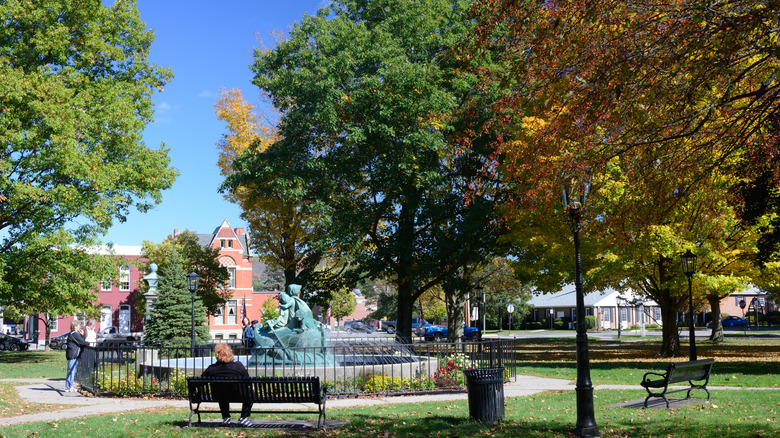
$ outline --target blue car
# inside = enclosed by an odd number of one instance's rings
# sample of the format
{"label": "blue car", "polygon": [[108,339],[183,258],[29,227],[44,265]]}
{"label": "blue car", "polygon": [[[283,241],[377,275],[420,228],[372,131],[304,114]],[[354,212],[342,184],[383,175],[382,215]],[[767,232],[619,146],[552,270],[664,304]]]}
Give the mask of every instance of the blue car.
{"label": "blue car", "polygon": [[[728,316],[723,318],[721,322],[723,327],[747,327],[748,323],[746,319],[740,317],[734,316]],[[709,328],[713,327],[711,322],[707,324],[708,329]]]}
{"label": "blue car", "polygon": [[[448,334],[448,328],[445,326],[430,326],[425,328],[424,328],[421,335],[428,341],[440,342],[447,338]],[[471,340],[475,340],[479,334],[479,328],[464,326],[464,338]]]}

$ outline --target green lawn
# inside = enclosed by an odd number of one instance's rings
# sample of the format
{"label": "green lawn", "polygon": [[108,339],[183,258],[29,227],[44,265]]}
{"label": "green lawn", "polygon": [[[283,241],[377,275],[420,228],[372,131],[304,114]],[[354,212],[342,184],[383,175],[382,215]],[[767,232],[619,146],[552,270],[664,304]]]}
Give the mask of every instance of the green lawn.
{"label": "green lawn", "polygon": [[[576,421],[576,397],[573,390],[506,399],[506,420],[496,425],[482,425],[469,419],[467,402],[432,402],[356,408],[328,408],[328,418],[347,421],[346,425],[336,430],[314,431],[275,431],[234,428],[187,428],[188,410],[167,408],[121,414],[95,416],[55,422],[44,422],[0,427],[0,437],[60,437],[83,436],[118,437],[190,437],[314,436],[336,438],[401,437],[412,436],[435,437],[568,437]],[[711,438],[750,437],[756,438],[780,436],[780,339],[729,339],[723,343],[697,342],[700,357],[716,357],[711,386],[758,386],[779,388],[765,391],[713,390],[711,404],[702,403],[672,410],[658,409],[643,410],[607,407],[618,402],[645,398],[645,391],[598,390],[594,394],[596,420],[603,437],[684,437]],[[594,384],[637,384],[646,370],[663,368],[671,359],[655,357],[659,339],[628,338],[622,343],[595,340],[591,343],[591,372]],[[520,374],[559,377],[574,380],[576,376],[573,338],[525,340],[517,348]],[[45,377],[64,377],[65,360],[63,352],[0,352],[0,378]],[[9,384],[0,385],[0,409],[8,415],[26,414],[31,407],[19,407]],[[693,397],[703,397],[699,390]],[[673,359],[683,361],[686,357]]]}
{"label": "green lawn", "polygon": [[[55,422],[14,425],[0,428],[0,435],[8,438],[37,436],[46,437],[96,436],[105,437],[191,437],[306,436],[341,438],[392,437],[476,437],[481,436],[504,437],[568,437],[576,419],[574,391],[567,391],[506,399],[506,420],[496,425],[485,425],[469,420],[467,402],[434,402],[327,410],[329,419],[346,420],[348,424],[338,429],[318,432],[274,431],[237,428],[187,428],[188,411],[180,409],[168,409],[89,417]],[[680,409],[651,409],[607,408],[611,404],[644,397],[644,391],[597,391],[594,398],[597,425],[604,437],[664,437],[671,436],[711,438],[771,437],[780,435],[780,391],[713,391],[713,402],[709,404],[690,405]],[[257,418],[282,418],[278,416],[253,416]]]}
{"label": "green lawn", "polygon": [[20,351],[16,352],[8,351],[0,351],[0,379],[9,378],[65,378],[66,372],[67,362],[65,358],[65,352],[61,350],[51,350],[48,352],[37,351]]}
{"label": "green lawn", "polygon": [[[780,339],[756,339],[728,338],[724,342],[714,343],[707,340],[696,341],[698,358],[716,358],[710,381],[711,386],[767,387],[780,389]],[[669,361],[687,361],[687,345],[683,345],[683,355],[673,359],[655,356],[660,346],[659,338],[626,338],[622,342],[597,340],[589,341],[591,377],[594,384],[638,384],[645,372],[665,369]],[[518,356],[517,373],[522,374],[576,380],[576,365],[574,340],[570,338],[524,339],[516,348]]]}

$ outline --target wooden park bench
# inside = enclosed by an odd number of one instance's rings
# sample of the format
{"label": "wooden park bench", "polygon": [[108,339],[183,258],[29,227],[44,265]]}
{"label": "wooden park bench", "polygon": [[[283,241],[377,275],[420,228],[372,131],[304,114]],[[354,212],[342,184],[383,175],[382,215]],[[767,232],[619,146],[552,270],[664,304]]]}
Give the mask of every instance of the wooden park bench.
{"label": "wooden park bench", "polygon": [[250,377],[246,378],[224,377],[201,377],[187,377],[190,412],[189,423],[191,427],[193,414],[197,414],[200,426],[202,413],[219,413],[219,410],[207,410],[201,409],[201,403],[215,403],[222,402],[239,403],[250,402],[255,404],[262,403],[268,403],[276,405],[290,403],[313,403],[318,405],[318,410],[256,410],[253,405],[252,413],[282,413],[293,414],[318,413],[318,429],[324,425],[325,417],[326,387],[320,385],[320,377]]}
{"label": "wooden park bench", "polygon": [[[669,408],[669,402],[665,394],[687,391],[686,399],[690,397],[691,391],[695,389],[701,389],[707,392],[707,400],[710,400],[710,393],[706,386],[708,382],[714,359],[704,359],[702,360],[692,361],[677,363],[670,363],[665,373],[661,373],[649,372],[644,375],[641,384],[647,391],[649,395],[645,399],[644,406],[646,409],[648,401],[651,397],[662,397],[666,403],[666,407]],[[669,385],[688,381],[689,387],[670,391]]]}

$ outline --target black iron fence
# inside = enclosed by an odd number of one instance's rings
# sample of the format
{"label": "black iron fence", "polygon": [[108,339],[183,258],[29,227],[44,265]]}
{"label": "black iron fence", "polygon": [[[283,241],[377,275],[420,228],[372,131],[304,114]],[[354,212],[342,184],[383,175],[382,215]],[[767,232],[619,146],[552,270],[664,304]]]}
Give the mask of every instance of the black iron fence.
{"label": "black iron fence", "polygon": [[[457,343],[424,343],[400,344],[391,339],[375,338],[342,339],[331,342],[326,348],[246,349],[236,341],[225,341],[232,345],[236,359],[244,363],[251,375],[282,376],[319,376],[327,387],[330,397],[355,397],[373,395],[387,395],[442,391],[461,391],[465,389],[464,369],[504,367],[506,379],[514,379],[517,354],[513,339],[499,339]],[[98,395],[136,396],[144,395],[186,396],[186,377],[197,376],[214,361],[213,352],[215,343],[191,346],[189,341],[139,341],[103,343],[94,348],[85,348],[80,360],[76,380],[82,387]]]}

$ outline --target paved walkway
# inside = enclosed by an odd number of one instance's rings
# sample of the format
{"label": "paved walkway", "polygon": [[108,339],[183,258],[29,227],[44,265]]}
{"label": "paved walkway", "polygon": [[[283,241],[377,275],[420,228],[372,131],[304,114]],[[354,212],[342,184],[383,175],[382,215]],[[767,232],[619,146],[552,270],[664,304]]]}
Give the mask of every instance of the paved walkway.
{"label": "paved walkway", "polygon": [[[31,403],[78,405],[77,407],[12,417],[0,418],[0,426],[29,422],[54,421],[85,416],[124,412],[164,406],[189,408],[187,400],[107,398],[88,397],[78,393],[69,393],[64,391],[64,379],[0,379],[0,382],[17,382],[21,385],[16,387],[21,398]],[[427,401],[447,401],[468,399],[465,393],[367,398],[331,399],[327,402],[327,408],[338,407],[369,406],[404,403],[417,403]],[[507,383],[504,387],[505,397],[527,396],[546,391],[574,390],[574,384],[568,380],[527,376],[517,376],[517,380]],[[624,389],[641,390],[642,386],[636,385],[596,385],[593,389]],[[290,409],[290,405],[283,406],[261,405],[258,409]],[[712,390],[743,390],[737,387],[708,387]],[[762,389],[777,390],[777,388],[750,388],[750,390]],[[301,404],[301,410],[312,406]]]}

